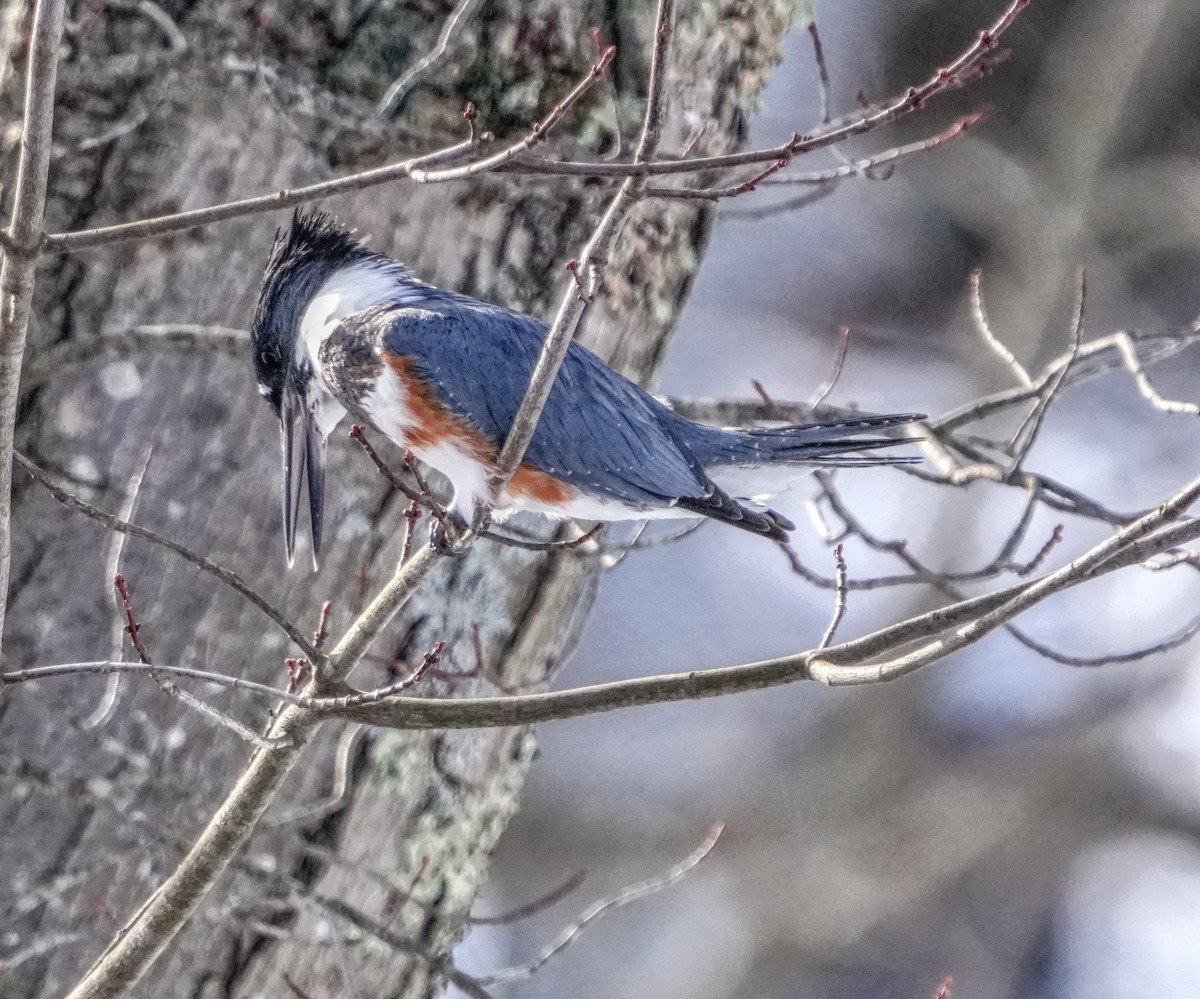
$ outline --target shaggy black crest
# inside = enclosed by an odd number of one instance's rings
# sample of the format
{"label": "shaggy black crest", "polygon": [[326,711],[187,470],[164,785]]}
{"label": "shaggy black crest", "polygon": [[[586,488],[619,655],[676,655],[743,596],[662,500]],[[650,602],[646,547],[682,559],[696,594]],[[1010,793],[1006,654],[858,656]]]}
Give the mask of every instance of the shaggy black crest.
{"label": "shaggy black crest", "polygon": [[251,330],[251,340],[256,376],[264,394],[278,415],[283,386],[292,361],[299,321],[303,310],[329,275],[342,268],[378,256],[328,213],[297,210],[288,229],[278,231],[265,271]]}

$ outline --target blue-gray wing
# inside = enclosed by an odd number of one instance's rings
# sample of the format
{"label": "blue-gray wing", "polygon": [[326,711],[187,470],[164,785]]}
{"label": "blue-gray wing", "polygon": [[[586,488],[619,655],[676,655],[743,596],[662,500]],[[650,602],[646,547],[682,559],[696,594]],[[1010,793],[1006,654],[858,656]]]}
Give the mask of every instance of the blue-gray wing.
{"label": "blue-gray wing", "polygon": [[[661,403],[606,366],[586,348],[572,342],[523,461],[587,492],[636,504],[661,505],[664,500],[707,496],[713,489],[703,469],[686,444],[671,431],[677,419]],[[372,338],[379,353],[403,358],[428,383],[440,402],[472,423],[499,448],[511,426],[547,334],[547,326],[533,318],[445,292],[445,300],[427,300],[418,307],[379,306],[346,318],[337,334],[360,332]]]}

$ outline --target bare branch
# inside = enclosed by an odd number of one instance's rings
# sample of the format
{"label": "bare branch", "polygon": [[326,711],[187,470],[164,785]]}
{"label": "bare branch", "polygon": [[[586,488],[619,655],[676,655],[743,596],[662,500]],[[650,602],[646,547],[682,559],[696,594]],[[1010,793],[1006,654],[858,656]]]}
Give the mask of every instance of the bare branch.
{"label": "bare branch", "polygon": [[562,883],[536,899],[503,913],[489,917],[471,916],[468,921],[474,925],[504,925],[519,921],[552,907],[582,886],[586,879],[586,871],[580,869]]}
{"label": "bare branch", "polygon": [[155,667],[141,636],[141,629],[133,611],[130,594],[124,577],[118,573],[114,579],[114,586],[120,597],[120,606],[126,621],[124,630],[136,652],[140,662],[148,668],[148,674],[162,692],[168,696],[179,700],[219,725],[228,729],[244,740],[261,748],[270,748],[270,743],[233,718],[214,708],[177,686],[161,671]]}
{"label": "bare branch", "polygon": [[831,88],[830,77],[819,32],[815,19],[810,19],[807,29],[812,44],[814,59],[818,73],[820,100],[820,114],[822,124],[828,124],[831,119],[831,109],[830,94]]}
{"label": "bare branch", "polygon": [[[828,648],[737,666],[652,676],[554,692],[480,698],[399,697],[335,712],[340,716],[375,725],[399,729],[492,727],[529,724],[636,706],[697,699],[788,684],[807,679],[838,685],[886,682],[944,658],[989,634],[1039,601],[1087,581],[1141,563],[1159,553],[1200,537],[1200,517],[1167,526],[1200,496],[1199,479],[1151,512],[1062,568],[1032,581],[1023,581],[981,596],[969,598]],[[905,656],[900,650],[929,638],[934,641]]]}
{"label": "bare branch", "polygon": [[299,649],[312,661],[321,661],[322,655],[296,626],[277,608],[233,571],[221,566],[190,548],[147,528],[123,520],[105,512],[63,489],[54,482],[46,472],[23,455],[15,453],[14,462],[27,472],[61,504],[94,520],[111,530],[131,535],[172,552],[202,571],[207,573],[238,593],[276,624]]}
{"label": "bare branch", "polygon": [[3,633],[11,563],[11,511],[13,443],[20,380],[31,309],[36,258],[43,232],[48,170],[51,158],[54,100],[59,47],[63,29],[65,0],[37,0],[30,36],[24,114],[11,220],[5,235],[4,258],[0,270],[0,637]]}
{"label": "bare branch", "polygon": [[456,167],[417,167],[409,171],[408,176],[417,183],[436,183],[469,178],[500,169],[510,164],[542,142],[570,108],[580,100],[602,75],[616,53],[615,47],[610,45],[588,72],[525,137],[491,156]]}
{"label": "bare branch", "polygon": [[1007,347],[994,334],[987,316],[982,294],[981,284],[982,274],[978,270],[971,273],[969,285],[972,317],[977,329],[987,346],[1001,359],[1014,375],[1019,383],[1026,388],[1032,388],[1033,383],[1028,373]]}
{"label": "bare branch", "polygon": [[825,649],[830,645],[847,610],[847,565],[843,555],[843,546],[839,543],[832,548],[836,567],[835,601],[832,617],[817,647],[818,650]]}
{"label": "bare branch", "polygon": [[1141,396],[1156,409],[1173,414],[1200,415],[1200,404],[1164,399],[1152,385],[1142,364],[1138,358],[1135,346],[1129,335],[1125,333],[1117,333],[1110,338],[1119,353],[1125,367],[1131,373]]}
{"label": "bare branch", "polygon": [[[956,430],[968,424],[1038,398],[1064,366],[1071,369],[1065,376],[1065,385],[1073,385],[1117,366],[1129,367],[1123,356],[1127,351],[1132,351],[1137,362],[1132,373],[1137,377],[1137,371],[1144,371],[1144,365],[1170,358],[1200,340],[1200,323],[1180,330],[1136,332],[1120,331],[1084,343],[1074,355],[1069,352],[1051,361],[1031,386],[1011,389],[985,396],[930,422],[930,429],[940,433]],[[1192,413],[1191,404],[1183,403],[1178,406],[1158,407],[1170,412]],[[1139,358],[1143,349],[1148,356]]]}
{"label": "bare branch", "polygon": [[460,0],[444,22],[435,46],[389,86],[376,108],[380,115],[388,115],[403,102],[412,88],[445,57],[449,49],[479,5],[480,0]]}
{"label": "bare branch", "polygon": [[[115,709],[120,685],[120,674],[113,674],[106,685],[105,693],[91,714],[81,722],[81,727],[86,731],[106,723]],[[134,514],[140,492],[153,452],[152,448],[148,448],[141,466],[134,474],[130,481],[126,496],[118,516],[121,520],[130,521]],[[109,541],[109,551],[105,576],[106,580],[114,579],[121,574],[123,557],[127,535],[114,531]],[[119,591],[114,586],[113,597],[117,614],[114,618],[110,647],[110,659],[116,661],[122,659],[124,643],[124,633],[119,618],[121,608]]]}
{"label": "bare branch", "polygon": [[76,339],[52,346],[30,359],[23,373],[21,387],[23,393],[42,385],[61,374],[103,358],[111,359],[142,358],[148,350],[176,350],[188,353],[209,353],[238,356],[248,351],[249,337],[248,332],[222,327],[185,324],[139,326],[121,333],[107,334],[82,340]]}
{"label": "bare branch", "polygon": [[401,694],[417,684],[429,670],[439,663],[446,646],[445,641],[438,641],[424,656],[422,661],[408,676],[397,682],[374,690],[346,696],[309,699],[306,704],[316,710],[324,710],[339,711],[348,707],[373,703]]}
{"label": "bare branch", "polygon": [[105,660],[99,661],[69,663],[0,672],[0,691],[11,685],[75,676],[129,674],[149,676],[153,669],[172,677],[203,682],[241,691],[276,702],[283,701],[294,704],[310,703],[310,698],[241,678],[193,668]]}
{"label": "bare branch", "polygon": [[[599,286],[603,269],[627,213],[638,201],[646,185],[645,179],[629,178],[610,203],[581,256],[582,266],[587,273],[586,294],[573,287],[564,294],[557,315],[547,335],[524,396],[515,416],[497,461],[497,468],[489,482],[493,500],[500,496],[523,458],[574,334]],[[657,152],[664,114],[665,86],[669,48],[674,25],[675,0],[659,0],[656,18],[655,39],[644,122],[634,159],[635,164],[648,164]],[[487,530],[490,510],[476,512],[476,530]]]}
{"label": "bare branch", "polygon": [[1082,345],[1087,287],[1085,274],[1081,271],[1079,276],[1076,306],[1071,337],[1071,344],[1066,361],[1055,375],[1048,382],[1044,392],[1040,394],[1033,409],[1015,433],[1012,442],[1013,458],[1011,470],[1015,471],[1021,468],[1025,458],[1036,441],[1050,405],[1063,386],[1068,371],[1077,358]]}
{"label": "bare branch", "polygon": [[149,238],[248,215],[270,211],[402,179],[428,183],[462,179],[491,171],[532,176],[575,176],[630,179],[732,168],[792,158],[867,132],[898,119],[923,106],[931,98],[969,82],[980,63],[1029,0],[1013,0],[996,22],[944,69],[891,101],[869,107],[806,136],[798,133],[779,147],[718,156],[655,161],[634,159],[633,163],[553,161],[524,155],[596,79],[603,56],[580,84],[527,136],[496,155],[456,168],[436,169],[437,164],[455,161],[479,146],[475,139],[393,164],[300,188],[172,215],[91,230],[48,235],[42,243],[42,253],[71,252],[127,240]]}
{"label": "bare branch", "polygon": [[613,895],[598,901],[589,907],[552,942],[543,952],[531,961],[480,977],[479,982],[485,986],[527,979],[533,975],[552,958],[574,942],[588,925],[608,912],[658,892],[683,878],[709,855],[719,840],[725,828],[723,822],[712,827],[705,840],[693,853],[661,875],[630,885]]}
{"label": "bare branch", "polygon": [[365,189],[406,177],[419,167],[457,159],[476,148],[479,142],[470,139],[430,153],[373,169],[299,188],[282,190],[274,193],[195,210],[94,229],[48,235],[42,242],[41,253],[74,252],[120,242],[156,237],[245,216],[273,211],[336,195]]}
{"label": "bare branch", "polygon": [[809,405],[812,410],[817,409],[826,399],[837,383],[841,375],[848,352],[850,339],[850,327],[842,327],[839,338],[838,348],[830,374],[813,395]]}
{"label": "bare branch", "polygon": [[461,971],[452,964],[448,958],[433,954],[416,942],[401,936],[386,926],[339,899],[319,894],[312,894],[312,899],[323,908],[395,950],[420,958],[436,972],[445,976],[448,981],[472,999],[491,999],[482,981]]}

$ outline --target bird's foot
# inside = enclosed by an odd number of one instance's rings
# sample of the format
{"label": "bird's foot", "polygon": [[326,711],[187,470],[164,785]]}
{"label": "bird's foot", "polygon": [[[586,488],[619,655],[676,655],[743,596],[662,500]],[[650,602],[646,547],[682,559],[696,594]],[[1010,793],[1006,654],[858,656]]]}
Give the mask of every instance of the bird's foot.
{"label": "bird's foot", "polygon": [[463,535],[469,526],[466,520],[456,512],[450,511],[440,518],[434,517],[431,522],[429,543],[432,549],[440,555],[455,557],[461,556],[466,550],[462,543]]}

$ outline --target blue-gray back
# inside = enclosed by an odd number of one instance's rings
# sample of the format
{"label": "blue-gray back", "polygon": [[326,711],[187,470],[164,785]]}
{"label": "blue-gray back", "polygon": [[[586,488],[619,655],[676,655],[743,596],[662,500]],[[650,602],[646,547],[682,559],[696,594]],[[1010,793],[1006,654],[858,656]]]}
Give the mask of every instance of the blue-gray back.
{"label": "blue-gray back", "polygon": [[[706,496],[712,489],[702,466],[678,432],[683,422],[661,403],[606,366],[588,349],[572,342],[525,456],[525,462],[584,490],[638,504],[658,505],[665,499]],[[406,359],[450,410],[467,418],[499,447],[506,436],[525,393],[548,329],[537,319],[426,286],[419,306],[378,306],[347,318],[339,332],[373,336],[379,349]]]}

